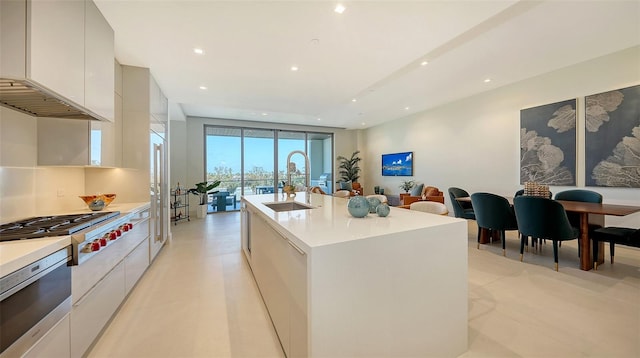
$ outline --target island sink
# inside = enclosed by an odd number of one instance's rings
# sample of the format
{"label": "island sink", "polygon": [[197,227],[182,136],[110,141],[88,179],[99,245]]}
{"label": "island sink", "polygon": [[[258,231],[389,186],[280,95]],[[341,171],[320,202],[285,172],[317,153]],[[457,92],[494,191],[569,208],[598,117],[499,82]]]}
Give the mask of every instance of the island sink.
{"label": "island sink", "polygon": [[293,201],[289,202],[284,202],[268,203],[264,203],[264,205],[277,212],[281,212],[288,211],[297,210],[314,209],[314,207],[312,206]]}

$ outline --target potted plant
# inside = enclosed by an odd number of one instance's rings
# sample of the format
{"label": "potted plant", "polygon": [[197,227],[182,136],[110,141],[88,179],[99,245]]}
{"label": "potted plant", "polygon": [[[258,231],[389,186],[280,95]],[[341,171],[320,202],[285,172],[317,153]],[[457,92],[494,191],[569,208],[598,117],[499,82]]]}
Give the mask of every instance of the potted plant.
{"label": "potted plant", "polygon": [[416,183],[412,180],[403,180],[400,185],[399,187],[405,191],[405,193],[408,193],[415,184]]}
{"label": "potted plant", "polygon": [[344,181],[345,182],[356,182],[359,178],[359,174],[360,170],[358,162],[362,159],[357,155],[361,152],[358,150],[353,152],[350,158],[347,158],[343,156],[338,156],[336,159],[340,161],[339,168],[339,174],[342,176],[338,182]]}
{"label": "potted plant", "polygon": [[205,218],[207,211],[207,197],[210,192],[214,194],[218,192],[217,190],[212,192],[211,191],[215,188],[219,186],[221,182],[217,180],[210,183],[205,181],[205,182],[196,183],[194,188],[189,189],[188,192],[195,195],[199,196],[199,206],[197,212],[197,218]]}

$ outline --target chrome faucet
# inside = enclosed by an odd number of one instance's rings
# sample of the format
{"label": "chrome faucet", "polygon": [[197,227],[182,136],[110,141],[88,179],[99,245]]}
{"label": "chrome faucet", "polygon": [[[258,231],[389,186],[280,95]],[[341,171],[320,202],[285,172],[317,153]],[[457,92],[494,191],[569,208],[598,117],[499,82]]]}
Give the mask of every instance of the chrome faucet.
{"label": "chrome faucet", "polygon": [[290,161],[292,155],[297,153],[302,155],[305,159],[305,184],[307,192],[311,188],[309,187],[310,183],[310,172],[309,174],[310,166],[309,159],[307,155],[303,151],[299,150],[295,150],[288,154],[287,161],[287,179],[288,185],[292,185],[291,178],[291,172],[296,170],[295,163]]}

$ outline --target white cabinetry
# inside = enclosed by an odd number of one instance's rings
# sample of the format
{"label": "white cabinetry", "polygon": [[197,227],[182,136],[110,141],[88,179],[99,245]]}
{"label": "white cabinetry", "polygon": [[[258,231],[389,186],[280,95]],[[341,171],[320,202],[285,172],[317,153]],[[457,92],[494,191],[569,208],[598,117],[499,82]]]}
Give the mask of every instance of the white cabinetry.
{"label": "white cabinetry", "polygon": [[108,121],[114,121],[114,101],[113,97],[114,79],[114,33],[110,26],[92,1],[44,0],[16,0],[0,2],[1,35],[0,48],[0,78],[19,81],[26,80],[50,91]]}
{"label": "white cabinetry", "polygon": [[114,123],[93,121],[83,121],[71,119],[49,118],[38,118],[37,122],[38,150],[38,165],[63,165],[115,167],[119,164],[116,155],[115,139],[117,135]]}
{"label": "white cabinetry", "polygon": [[143,274],[149,265],[149,207],[134,212],[128,221],[134,225],[123,237],[110,244],[99,253],[77,266],[72,266],[72,293],[73,301],[71,315],[71,347],[72,357],[80,357],[84,355],[128,294]]}
{"label": "white cabinetry", "polygon": [[307,356],[307,300],[306,296],[307,282],[306,278],[307,258],[306,254],[258,215],[253,214],[250,224],[251,246],[251,265],[253,273],[283,348],[287,357],[302,357]]}
{"label": "white cabinetry", "polygon": [[114,85],[115,81],[114,56],[114,32],[95,4],[91,0],[87,0],[85,7],[84,69],[85,69],[84,83],[85,95],[85,106],[97,114],[111,121],[114,121]]}
{"label": "white cabinetry", "polygon": [[69,313],[62,319],[56,325],[27,352],[21,357],[24,358],[57,357],[58,358],[71,357],[70,346],[70,324]]}
{"label": "white cabinetry", "polygon": [[85,3],[81,1],[52,0],[54,1],[31,0],[26,2],[27,11],[26,15],[27,31],[27,46],[26,76],[80,105],[85,104],[84,86],[85,70]]}
{"label": "white cabinetry", "polygon": [[111,317],[125,297],[125,274],[124,263],[120,262],[80,300],[73,304],[71,315],[71,327],[72,357],[81,357],[86,351]]}
{"label": "white cabinetry", "polygon": [[125,267],[125,293],[128,294],[143,274],[149,265],[149,239],[148,237],[142,242],[124,259]]}
{"label": "white cabinetry", "polygon": [[123,65],[122,70],[122,93],[123,127],[122,141],[123,145],[123,167],[147,170],[150,166],[149,147],[150,149],[149,134],[150,128],[164,139],[166,130],[166,121],[162,121],[168,111],[167,100],[153,78],[148,68],[129,66]]}

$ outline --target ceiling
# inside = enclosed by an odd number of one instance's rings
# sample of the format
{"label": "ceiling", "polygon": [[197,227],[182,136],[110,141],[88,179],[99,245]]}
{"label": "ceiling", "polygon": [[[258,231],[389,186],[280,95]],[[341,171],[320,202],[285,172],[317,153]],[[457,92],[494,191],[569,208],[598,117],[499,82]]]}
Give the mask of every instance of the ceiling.
{"label": "ceiling", "polygon": [[[126,65],[148,67],[169,100],[179,105],[186,116],[222,118],[356,129],[373,126],[489,90],[640,44],[640,2],[636,1],[372,1],[342,1],[346,9],[342,14],[334,12],[337,1],[284,1],[94,0],[115,31],[115,53],[119,62]],[[194,54],[194,48],[204,49],[204,55]]]}

